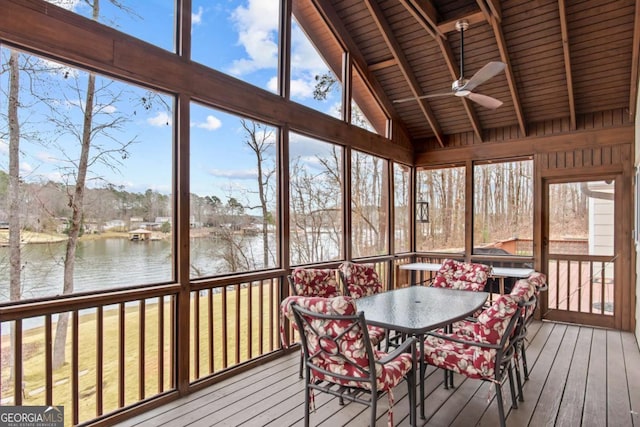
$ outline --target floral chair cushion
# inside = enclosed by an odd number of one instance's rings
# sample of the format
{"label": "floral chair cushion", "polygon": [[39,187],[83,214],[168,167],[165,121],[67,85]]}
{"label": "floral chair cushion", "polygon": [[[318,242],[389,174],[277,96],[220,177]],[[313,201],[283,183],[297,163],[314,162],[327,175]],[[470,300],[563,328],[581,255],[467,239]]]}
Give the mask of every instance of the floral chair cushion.
{"label": "floral chair cushion", "polygon": [[[483,379],[487,379],[492,378],[495,374],[495,362],[497,350],[478,347],[460,343],[435,336],[427,336],[425,340],[424,349],[425,362],[434,366],[462,374],[470,378]],[[453,338],[469,340],[469,336],[456,334],[447,335]]]}
{"label": "floral chair cushion", "polygon": [[[425,340],[425,348],[424,357],[426,362],[432,365],[459,373],[471,378],[490,379],[495,375],[495,368],[497,349],[483,347],[473,344],[498,344],[502,338],[512,317],[518,308],[517,304],[508,294],[498,298],[491,307],[483,311],[476,322],[468,322],[469,328],[440,336],[428,336]],[[449,340],[448,337],[467,341],[467,343],[461,343]]]}
{"label": "floral chair cushion", "polygon": [[[536,293],[536,286],[532,282],[527,279],[519,279],[515,284],[510,294],[513,298],[518,304],[523,304],[531,300]],[[525,319],[530,317],[534,312],[536,308],[535,304],[522,307],[522,313]]]}
{"label": "floral chair cushion", "polygon": [[345,284],[350,296],[354,298],[358,298],[378,293],[383,290],[382,284],[376,271],[372,264],[358,264],[350,262],[345,262],[339,267],[345,282]]}
{"label": "floral chair cushion", "polygon": [[[363,332],[357,323],[352,320],[345,320],[321,319],[309,317],[309,325],[322,334],[321,338],[309,328],[305,331],[313,364],[329,372],[355,378],[368,378],[369,359],[367,354]],[[356,305],[352,298],[344,296],[332,298],[302,297],[289,297],[282,304],[282,311],[293,317],[292,302],[307,310],[317,313],[336,315],[356,315]],[[397,358],[386,364],[375,364],[377,389],[386,391],[396,386],[412,368],[411,354],[402,354]],[[370,388],[369,384],[353,379],[347,380],[329,375],[318,370],[311,369],[312,376],[317,380],[324,380],[352,387]],[[379,360],[387,356],[385,352],[374,350],[374,360]]]}
{"label": "floral chair cushion", "polygon": [[[333,314],[341,314],[346,315],[355,313],[355,305],[350,297],[335,297],[329,298],[301,296],[290,296],[283,300],[280,306],[280,335],[282,346],[286,348],[290,345],[286,340],[284,317],[288,319],[297,331],[297,328],[291,306],[294,302],[300,306],[311,311],[320,312],[329,305]],[[383,341],[385,334],[385,329],[367,324],[370,341],[374,346]],[[350,301],[350,305],[343,307],[345,301]],[[350,306],[352,305],[354,307],[352,313]],[[340,310],[347,310],[341,313]]]}
{"label": "floral chair cushion", "polygon": [[338,284],[335,270],[331,269],[315,269],[298,267],[293,270],[291,277],[296,295],[309,296],[316,296],[328,298],[339,296],[341,293]]}
{"label": "floral chair cushion", "polygon": [[490,269],[488,265],[473,263],[467,263],[449,259],[443,261],[441,267],[433,281],[432,286],[436,287],[456,289],[476,291],[483,291],[487,281]]}
{"label": "floral chair cushion", "polygon": [[525,303],[531,299],[535,292],[535,286],[527,279],[519,279],[514,285],[512,289],[510,294],[514,300],[518,303]]}
{"label": "floral chair cushion", "polygon": [[499,343],[512,317],[519,308],[517,302],[509,295],[501,295],[490,307],[485,310],[478,316],[477,321],[474,325],[475,340],[480,343],[495,344]]}
{"label": "floral chair cushion", "polygon": [[529,281],[535,286],[536,290],[536,292],[538,292],[544,288],[546,284],[546,277],[544,273],[538,272],[533,272],[528,278]]}

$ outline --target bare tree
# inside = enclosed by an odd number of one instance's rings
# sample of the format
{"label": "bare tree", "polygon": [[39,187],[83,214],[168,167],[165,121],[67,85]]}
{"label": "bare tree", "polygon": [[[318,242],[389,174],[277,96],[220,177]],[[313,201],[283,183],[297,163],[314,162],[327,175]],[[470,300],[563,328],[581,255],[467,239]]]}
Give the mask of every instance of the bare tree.
{"label": "bare tree", "polygon": [[245,132],[245,143],[254,153],[256,157],[257,169],[257,173],[258,195],[259,205],[255,206],[245,206],[249,209],[259,208],[261,212],[262,218],[261,234],[262,236],[263,254],[262,258],[263,268],[267,268],[270,264],[270,261],[273,257],[270,252],[269,241],[269,223],[272,223],[269,205],[272,195],[272,185],[271,180],[275,174],[275,163],[271,165],[267,164],[269,150],[273,150],[275,145],[274,135],[274,131],[265,125],[251,120],[242,119],[241,124]]}

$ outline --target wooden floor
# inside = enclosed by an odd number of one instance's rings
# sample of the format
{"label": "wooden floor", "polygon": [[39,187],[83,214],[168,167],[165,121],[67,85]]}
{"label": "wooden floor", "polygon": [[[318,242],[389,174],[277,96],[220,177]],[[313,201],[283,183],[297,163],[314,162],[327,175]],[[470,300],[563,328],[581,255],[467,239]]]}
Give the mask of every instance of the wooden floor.
{"label": "wooden floor", "polygon": [[[530,328],[527,353],[531,374],[524,386],[525,402],[519,402],[519,409],[511,409],[508,385],[504,387],[508,426],[640,426],[640,355],[634,334],[547,322],[537,322]],[[303,424],[303,381],[298,378],[298,352],[282,358],[129,420],[122,426],[269,426],[278,427]],[[477,380],[466,380],[456,375],[456,389],[446,391],[442,386],[443,374],[430,366],[426,379],[426,420],[420,420],[419,425],[440,426],[498,426],[498,421],[494,390],[489,383]],[[343,425],[364,426],[368,424],[368,408],[355,402],[339,407],[338,401],[323,394],[316,394],[316,412],[311,414],[311,424],[331,427]],[[409,426],[407,388],[404,382],[394,392],[394,421],[396,426]],[[378,426],[386,426],[388,401],[383,395],[378,410]]]}

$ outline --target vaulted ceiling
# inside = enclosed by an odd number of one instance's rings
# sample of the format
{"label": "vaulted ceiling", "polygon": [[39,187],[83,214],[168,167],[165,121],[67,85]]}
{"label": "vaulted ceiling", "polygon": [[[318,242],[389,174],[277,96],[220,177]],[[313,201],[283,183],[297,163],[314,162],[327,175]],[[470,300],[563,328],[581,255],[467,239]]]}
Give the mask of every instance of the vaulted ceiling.
{"label": "vaulted ceiling", "polygon": [[[526,137],[532,126],[547,123],[548,132],[568,132],[585,127],[594,114],[610,118],[612,122],[629,123],[634,120],[638,88],[638,58],[640,47],[640,0],[294,0],[293,13],[324,54],[330,66],[341,76],[342,50],[349,50],[355,78],[352,87],[353,97],[380,132],[385,115],[416,145],[446,147],[455,135],[467,135],[477,141],[485,140],[493,132],[509,132],[514,138]],[[487,108],[465,97],[445,96],[414,99],[399,103],[393,101],[450,91],[452,82],[460,77],[461,34],[455,27],[456,22],[463,19],[470,24],[464,33],[464,77],[469,78],[489,62],[496,61],[504,63],[506,68],[472,91],[500,100],[503,104],[495,109]],[[328,37],[332,32],[337,38]]]}

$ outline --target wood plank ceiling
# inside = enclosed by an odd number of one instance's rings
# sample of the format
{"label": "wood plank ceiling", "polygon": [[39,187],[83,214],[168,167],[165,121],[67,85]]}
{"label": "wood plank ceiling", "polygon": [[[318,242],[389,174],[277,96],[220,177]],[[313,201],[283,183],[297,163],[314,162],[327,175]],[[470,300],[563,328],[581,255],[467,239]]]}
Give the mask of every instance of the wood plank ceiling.
{"label": "wood plank ceiling", "polygon": [[[552,123],[553,132],[569,132],[581,127],[594,113],[606,113],[625,123],[634,121],[638,88],[638,58],[640,47],[640,0],[294,0],[293,12],[313,39],[320,40],[320,31],[326,33],[328,28],[338,36],[334,43],[323,42],[321,47],[338,76],[343,74],[334,67],[344,48],[349,50],[352,63],[368,83],[352,85],[353,96],[367,115],[376,115],[372,121],[379,132],[381,111],[406,133],[414,144],[435,148],[449,146],[452,140],[466,134],[475,141],[483,141],[493,131],[509,132],[514,139],[526,136],[530,127],[543,122]],[[493,111],[463,97],[448,96],[398,103],[394,100],[448,91],[460,73],[461,33],[455,29],[455,22],[465,18],[470,26],[464,33],[464,77],[469,78],[491,60],[506,63],[505,70],[479,86],[474,91],[500,100],[504,104]],[[373,96],[363,93],[366,87],[373,91]]]}

